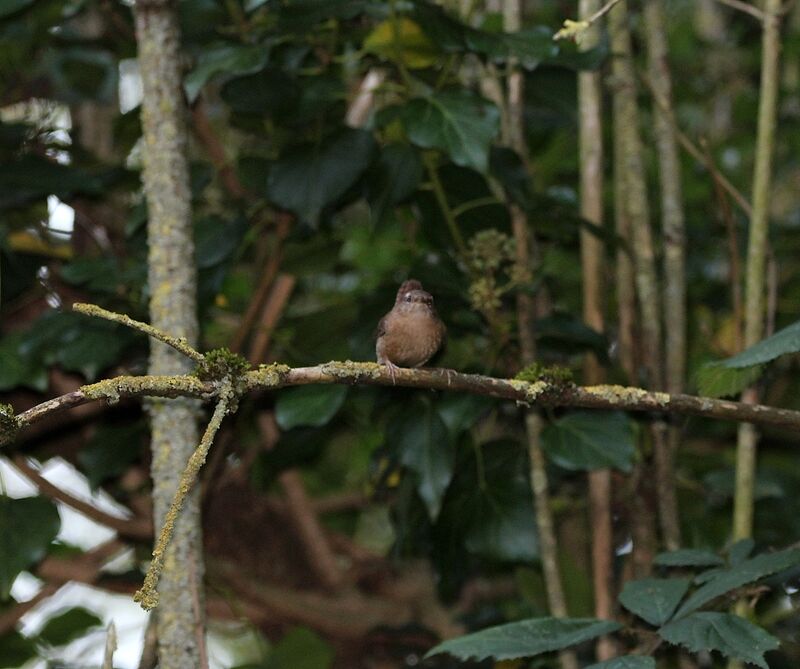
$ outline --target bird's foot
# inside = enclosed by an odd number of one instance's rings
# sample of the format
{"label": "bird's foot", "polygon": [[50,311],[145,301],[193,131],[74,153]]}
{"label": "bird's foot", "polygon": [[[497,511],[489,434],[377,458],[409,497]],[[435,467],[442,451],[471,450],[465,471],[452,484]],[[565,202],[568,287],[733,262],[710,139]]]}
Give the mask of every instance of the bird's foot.
{"label": "bird's foot", "polygon": [[386,366],[389,372],[393,385],[396,385],[396,374],[399,368],[399,367],[387,359],[386,361],[382,363]]}
{"label": "bird's foot", "polygon": [[445,375],[447,379],[447,383],[448,387],[452,384],[453,375],[457,373],[456,371],[448,368],[440,368],[439,371]]}

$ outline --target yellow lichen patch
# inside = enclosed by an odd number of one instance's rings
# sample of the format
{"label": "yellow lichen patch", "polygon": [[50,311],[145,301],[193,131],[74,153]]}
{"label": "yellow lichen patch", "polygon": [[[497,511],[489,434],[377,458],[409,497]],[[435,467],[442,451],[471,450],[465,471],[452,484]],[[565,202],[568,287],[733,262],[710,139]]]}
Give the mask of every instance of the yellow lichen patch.
{"label": "yellow lichen patch", "polygon": [[358,362],[347,360],[343,362],[333,361],[324,364],[320,366],[324,373],[339,379],[351,379],[355,381],[364,378],[379,378],[384,366],[374,362]]}
{"label": "yellow lichen patch", "polygon": [[530,404],[535,402],[543,392],[544,392],[552,385],[543,381],[529,382],[516,379],[511,379],[507,382],[516,390],[525,394],[525,398],[524,402]]}
{"label": "yellow lichen patch", "polygon": [[262,364],[257,369],[246,373],[245,378],[246,386],[250,389],[257,387],[267,388],[281,386],[284,376],[292,369],[288,366],[280,363],[272,363],[268,365]]}
{"label": "yellow lichen patch", "polygon": [[642,402],[653,398],[659,406],[667,406],[671,400],[668,393],[648,391],[640,388],[617,385],[598,385],[584,388],[585,392],[592,394],[612,402],[617,402],[621,401],[625,403]]}

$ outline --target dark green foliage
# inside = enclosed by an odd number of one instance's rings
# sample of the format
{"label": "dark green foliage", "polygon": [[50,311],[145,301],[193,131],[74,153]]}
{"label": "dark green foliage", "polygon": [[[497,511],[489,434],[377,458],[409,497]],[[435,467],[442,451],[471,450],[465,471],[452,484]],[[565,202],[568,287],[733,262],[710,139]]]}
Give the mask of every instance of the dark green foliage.
{"label": "dark green foliage", "polygon": [[543,653],[568,647],[615,631],[621,627],[615,622],[587,619],[575,619],[565,620],[553,618],[542,618],[521,621],[486,629],[475,633],[441,643],[429,652],[428,656],[440,653],[448,653],[462,659],[476,658],[481,659],[491,657],[497,660],[503,660],[534,656]]}
{"label": "dark green foliage", "polygon": [[[247,371],[248,347],[256,334],[269,334],[268,360],[310,366],[331,359],[375,360],[374,326],[392,305],[398,284],[409,277],[423,281],[448,327],[448,344],[432,365],[553,385],[568,394],[588,351],[596,355],[610,383],[628,383],[619,361],[614,256],[632,251],[616,234],[608,181],[602,227],[582,219],[579,207],[577,70],[597,69],[609,93],[608,42],[586,52],[552,37],[570,3],[541,3],[514,34],[481,2],[459,16],[454,4],[419,0],[196,0],[179,2],[190,140],[190,181],[201,332],[198,350],[210,350],[197,374],[210,382]],[[117,325],[69,314],[66,305],[80,299],[147,321],[147,208],[142,200],[139,108],[117,113],[116,86],[136,54],[131,3],[10,0],[0,3],[0,74],[4,120],[0,125],[0,393],[17,408],[57,394],[65,375],[144,374],[147,339]],[[244,464],[256,512],[283,470],[301,467],[311,497],[364,492],[364,506],[321,516],[327,532],[353,533],[370,514],[381,516],[385,569],[353,586],[374,595],[374,582],[407,568],[404,557],[428,561],[445,606],[461,602],[462,588],[487,577],[503,582],[540,569],[523,411],[507,402],[453,393],[336,385],[295,388],[244,397],[208,485],[210,504],[226,468]],[[677,464],[684,549],[657,555],[653,578],[628,583],[619,598],[629,627],[691,649],[712,649],[763,666],[763,651],[775,643],[764,631],[716,611],[754,584],[776,586],[777,594],[760,598],[752,622],[780,619],[796,552],[751,553],[785,545],[800,534],[794,435],[765,430],[756,478],[755,539],[714,553],[727,544],[733,484],[731,424],[677,420],[684,437]],[[795,27],[784,29],[786,59],[770,242],[777,269],[776,334],[735,357],[727,235],[735,232],[743,252],[747,219],[735,209],[729,217],[707,171],[682,153],[689,264],[690,354],[687,375],[704,395],[733,395],[762,377],[762,402],[797,408],[800,389],[793,353],[798,352],[798,207],[793,197],[800,140],[791,63],[800,50]],[[728,51],[720,55],[695,27],[696,3],[667,3],[679,127],[695,142],[702,140],[719,169],[742,193],[750,193],[758,76],[758,26],[725,11]],[[592,610],[585,556],[572,553],[587,543],[585,471],[611,467],[621,538],[637,503],[655,503],[647,490],[634,490],[631,472],[648,477],[652,445],[628,415],[556,410],[543,415],[550,492],[560,534],[580,536],[560,555],[573,613]],[[80,467],[93,487],[102,486],[127,504],[127,483],[148,466],[141,412],[126,402],[91,428],[83,422],[38,434],[23,447],[36,457],[62,454]],[[548,619],[510,623],[511,635],[450,640],[456,656],[524,657],[557,650],[611,629],[612,622]],[[10,535],[0,534],[5,591],[17,573],[41,560],[59,526],[51,505],[38,499],[24,515],[3,500]],[[580,236],[586,230],[603,242],[606,260],[606,333],[589,329],[582,317]],[[297,629],[276,642],[253,667],[323,669],[333,663],[332,648],[309,630]],[[501,112],[489,75],[504,89],[513,63],[523,66],[526,151],[501,146]],[[475,605],[462,619],[472,628],[544,614],[544,587],[540,583],[521,596]],[[65,613],[67,631],[29,641],[13,633],[0,640],[0,666],[15,666],[97,623],[81,611]],[[538,364],[520,372],[516,301],[524,293],[546,307],[532,325]],[[253,325],[234,346],[245,314],[276,257],[280,281],[294,281],[286,304],[259,305]],[[507,199],[525,211],[536,261],[519,271]],[[78,212],[73,236],[46,231],[48,197],[56,196]],[[641,90],[649,192],[658,192],[652,103]],[[654,669],[654,658],[628,655],[591,669]],[[272,448],[265,449],[258,417],[273,410],[280,431]],[[346,121],[374,74],[383,76],[358,122]],[[57,102],[70,105],[72,128],[53,133]],[[774,666],[797,666],[797,648],[785,643]],[[778,638],[791,639],[797,628],[790,620],[769,629]],[[651,208],[659,262],[664,252],[655,202]],[[13,413],[0,409],[0,431],[15,432]],[[730,108],[731,124],[717,135],[719,112]],[[613,118],[609,105],[601,131],[608,139]],[[581,646],[580,666],[592,663],[587,644]],[[633,23],[637,47],[644,46],[638,18]],[[246,520],[250,504],[225,522]],[[109,139],[113,146],[105,152],[92,139]],[[451,658],[437,657],[435,666],[456,666]]]}
{"label": "dark green foliage", "polygon": [[764,657],[764,652],[776,649],[780,641],[759,627],[738,616],[719,612],[697,612],[679,620],[673,621],[659,630],[659,634],[668,642],[681,645],[694,652],[705,650],[713,650],[748,663],[752,663],[763,669],[769,669]]}
{"label": "dark green foliage", "polygon": [[19,572],[30,567],[43,558],[50,544],[56,536],[60,527],[60,520],[55,504],[41,497],[14,499],[0,494],[0,536],[4,537],[0,545],[0,602],[8,599],[10,589]]}
{"label": "dark green foliage", "polygon": [[627,609],[652,625],[658,626],[663,624],[669,620],[689,587],[691,581],[687,579],[642,579],[628,582],[623,589],[619,596],[619,601]]}
{"label": "dark green foliage", "polygon": [[81,636],[89,629],[101,625],[102,621],[97,616],[83,608],[72,608],[50,619],[38,635],[39,640],[51,646],[59,646],[64,645]]}
{"label": "dark green foliage", "polygon": [[626,414],[618,412],[596,412],[578,411],[570,413],[548,425],[542,433],[542,446],[553,462],[567,469],[582,469],[587,470],[614,467],[624,471],[630,471],[635,454],[634,437],[634,425]]}
{"label": "dark green foliage", "polygon": [[339,384],[328,386],[304,386],[282,390],[279,394],[275,406],[275,413],[278,424],[283,430],[289,430],[296,427],[309,426],[320,427],[326,424],[334,417],[341,407],[347,394],[347,387]]}

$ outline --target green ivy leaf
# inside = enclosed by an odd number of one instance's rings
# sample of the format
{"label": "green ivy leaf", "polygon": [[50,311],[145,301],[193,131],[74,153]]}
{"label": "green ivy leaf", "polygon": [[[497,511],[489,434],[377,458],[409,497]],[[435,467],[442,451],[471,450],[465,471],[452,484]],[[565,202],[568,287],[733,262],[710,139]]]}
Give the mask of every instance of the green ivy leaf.
{"label": "green ivy leaf", "polygon": [[720,566],[725,564],[724,560],[715,554],[708,551],[697,549],[681,549],[658,554],[654,560],[654,565],[665,567],[705,567]]}
{"label": "green ivy leaf", "polygon": [[289,430],[296,427],[305,426],[321,427],[325,425],[334,417],[341,407],[347,394],[347,387],[343,385],[311,385],[285,389],[279,393],[275,403],[275,411],[276,421],[282,430]]}
{"label": "green ivy leaf", "polygon": [[207,47],[199,56],[195,66],[184,79],[184,89],[190,103],[194,102],[205,83],[217,74],[224,73],[230,76],[249,74],[259,71],[265,66],[269,55],[270,45],[260,44],[256,45],[223,44]]}
{"label": "green ivy leaf", "polygon": [[387,441],[392,449],[399,454],[400,461],[417,476],[417,491],[425,504],[430,518],[434,521],[439,514],[444,494],[452,478],[455,459],[455,449],[451,441],[445,424],[430,402],[426,401],[422,407],[418,401],[411,405],[392,421],[388,429]]}
{"label": "green ivy leaf", "polygon": [[[465,454],[447,491],[438,525],[447,528],[451,535],[463,536],[463,543],[470,553],[495,561],[529,562],[539,557],[538,537],[533,512],[534,507],[528,475],[529,465],[525,450],[515,440],[498,440],[476,446],[468,434],[464,434],[458,445],[457,452]],[[461,423],[460,410],[458,415],[451,415],[445,420],[452,435],[468,427],[469,423]],[[479,412],[475,410],[473,417],[477,418]]]}
{"label": "green ivy leaf", "polygon": [[456,165],[472,168],[483,173],[487,172],[490,146],[499,129],[499,112],[493,104],[466,90],[459,90],[432,94],[427,97],[414,98],[403,106],[389,109],[381,117],[387,119],[397,118],[401,121],[411,142],[423,148],[440,150],[447,154]]}
{"label": "green ivy leaf", "polygon": [[296,80],[281,70],[268,67],[257,73],[232,79],[223,86],[220,92],[221,97],[233,110],[241,113],[265,115],[282,118],[291,113],[300,98],[302,91]]}
{"label": "green ivy leaf", "polygon": [[717,571],[714,576],[687,599],[675,615],[676,619],[684,617],[710,601],[734,589],[759,580],[764,577],[790,568],[800,564],[800,549],[788,549],[774,553],[760,555],[744,561],[729,569]]}
{"label": "green ivy leaf", "polygon": [[136,462],[141,455],[141,444],[146,432],[144,422],[136,422],[128,425],[118,426],[104,425],[97,429],[87,445],[78,454],[77,459],[92,488],[95,489],[106,480],[124,473],[132,463]]}
{"label": "green ivy leaf", "polygon": [[406,143],[394,143],[383,147],[377,160],[366,173],[366,197],[370,204],[373,221],[378,222],[390,207],[409,198],[416,190],[423,176],[423,168],[418,149]]}
{"label": "green ivy leaf", "polygon": [[308,628],[295,628],[286,633],[283,637],[272,649],[264,665],[264,669],[328,669],[333,662],[334,654],[332,646]]}
{"label": "green ivy leaf", "polygon": [[363,47],[366,52],[374,54],[386,60],[398,61],[410,69],[418,69],[430,67],[436,63],[440,55],[434,43],[430,40],[417,23],[406,17],[394,17],[382,22],[376,26],[363,42]]}
{"label": "green ivy leaf", "polygon": [[42,497],[34,497],[19,499],[13,499],[6,496],[0,496],[0,535],[3,539],[0,543],[0,602],[8,599],[11,587],[18,574],[43,558],[50,544],[55,538],[60,528],[60,517],[54,504]]}
{"label": "green ivy leaf", "polygon": [[322,209],[337,200],[355,183],[370,163],[375,149],[375,143],[370,133],[361,130],[345,129],[317,146],[293,147],[284,152],[283,156],[273,164],[268,177],[266,190],[268,198],[277,205],[295,212],[302,221],[317,226]]}
{"label": "green ivy leaf", "polygon": [[633,423],[626,414],[619,412],[601,412],[579,411],[570,413],[548,425],[542,432],[542,445],[545,452],[552,461],[565,468],[575,470],[589,470],[611,467],[627,472],[631,470],[635,452]]}
{"label": "green ivy leaf", "polygon": [[93,613],[81,607],[74,607],[50,619],[40,633],[39,638],[51,646],[62,646],[81,636],[90,628],[102,625],[102,620]]}
{"label": "green ivy leaf", "polygon": [[473,658],[479,661],[489,658],[501,661],[533,656],[547,652],[563,649],[620,629],[621,625],[615,622],[592,619],[571,619],[539,618],[515,622],[485,629],[478,632],[443,642],[427,653],[426,657],[443,653],[448,653],[462,660]]}
{"label": "green ivy leaf", "polygon": [[647,622],[655,626],[662,625],[671,617],[679,603],[687,591],[691,582],[689,579],[668,579],[647,578],[627,582],[619,596],[620,603],[627,609]]}
{"label": "green ivy leaf", "polygon": [[694,652],[715,650],[726,656],[754,664],[763,669],[769,669],[764,657],[764,652],[779,648],[780,642],[761,628],[738,616],[726,613],[714,612],[699,612],[669,623],[659,630],[660,636],[670,643],[683,646]]}
{"label": "green ivy leaf", "polygon": [[656,669],[655,658],[647,656],[636,656],[630,655],[615,658],[586,667],[586,669]]}

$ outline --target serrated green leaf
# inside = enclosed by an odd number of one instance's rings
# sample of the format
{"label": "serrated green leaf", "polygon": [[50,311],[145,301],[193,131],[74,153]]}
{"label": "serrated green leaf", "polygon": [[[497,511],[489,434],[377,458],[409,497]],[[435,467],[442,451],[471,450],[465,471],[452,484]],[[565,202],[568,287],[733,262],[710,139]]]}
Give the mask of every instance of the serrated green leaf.
{"label": "serrated green leaf", "polygon": [[39,638],[51,646],[62,646],[81,636],[90,628],[102,625],[102,620],[95,614],[81,607],[74,607],[50,619],[39,634]]}
{"label": "serrated green leaf", "polygon": [[633,423],[626,414],[619,412],[600,412],[578,411],[570,413],[548,425],[542,432],[542,446],[548,457],[558,465],[568,469],[579,470],[590,470],[611,467],[627,472],[631,470],[635,452]]}
{"label": "serrated green leaf", "polygon": [[270,46],[262,44],[254,45],[228,44],[207,47],[200,55],[195,66],[184,79],[184,88],[189,102],[194,102],[205,83],[215,75],[220,73],[224,73],[230,76],[254,73],[262,69],[266,64],[269,54]]}
{"label": "serrated green leaf", "polygon": [[620,603],[630,611],[652,625],[656,626],[664,624],[671,617],[679,603],[687,591],[691,582],[689,579],[668,579],[646,578],[627,582],[619,596]]}
{"label": "serrated green leaf", "polygon": [[297,427],[307,426],[320,427],[327,424],[336,414],[344,402],[347,392],[347,387],[343,385],[311,385],[285,389],[279,393],[275,403],[275,412],[276,420],[281,429],[288,430]]}
{"label": "serrated green leaf", "polygon": [[636,656],[630,655],[615,658],[586,667],[586,669],[656,669],[655,658],[647,656]]}
{"label": "serrated green leaf", "polygon": [[392,421],[387,431],[387,441],[393,451],[399,454],[400,461],[417,476],[417,491],[425,504],[430,518],[434,521],[439,514],[444,494],[452,478],[455,459],[455,449],[451,441],[445,424],[430,402],[425,402],[422,407],[418,402],[410,406]]}
{"label": "serrated green leaf", "polygon": [[541,618],[520,621],[489,628],[459,638],[448,640],[438,645],[426,654],[427,657],[443,653],[448,653],[462,660],[474,658],[478,661],[489,658],[501,661],[533,656],[543,653],[562,649],[619,630],[622,626],[616,622],[591,619],[570,619]]}
{"label": "serrated green leaf", "polygon": [[737,394],[757,380],[764,369],[761,365],[742,368],[728,368],[721,362],[712,362],[703,366],[697,371],[696,378],[698,389],[700,395],[714,398],[732,396]]}
{"label": "serrated green leaf", "polygon": [[54,504],[45,498],[37,497],[14,499],[0,495],[0,568],[0,602],[8,599],[11,587],[18,574],[44,557],[50,544],[55,538],[60,528],[60,517]]}
{"label": "serrated green leaf", "polygon": [[12,631],[0,637],[0,669],[17,669],[25,664],[31,659],[37,656],[36,646],[33,640],[23,636],[16,631]]}
{"label": "serrated green leaf", "polygon": [[759,365],[769,362],[783,355],[800,351],[800,320],[761,341],[732,357],[719,362],[724,368],[739,369]]}
{"label": "serrated green leaf", "polygon": [[423,148],[444,151],[456,165],[472,168],[484,174],[488,169],[488,157],[491,143],[499,130],[499,112],[494,105],[466,90],[440,92],[427,97],[414,98],[403,106],[392,110],[390,116],[401,120],[411,142]]}
{"label": "serrated green leaf", "polygon": [[274,204],[295,212],[302,221],[315,226],[323,209],[337,200],[352,186],[370,164],[375,147],[375,143],[370,133],[361,130],[344,129],[318,146],[293,147],[285,152],[283,156],[272,165],[267,182],[267,196]]}
{"label": "serrated green leaf", "polygon": [[722,558],[711,552],[699,549],[681,549],[658,554],[654,560],[654,565],[666,567],[699,567],[720,566],[726,564]]}
{"label": "serrated green leaf", "polygon": [[728,560],[731,566],[737,566],[750,556],[755,547],[755,541],[751,538],[744,538],[731,545],[727,552],[728,556]]}
{"label": "serrated green leaf", "polygon": [[744,585],[755,582],[762,578],[800,564],[800,549],[788,549],[774,553],[760,555],[744,561],[729,569],[721,570],[704,585],[692,594],[684,603],[675,615],[675,619],[684,617],[715,598]]}
{"label": "serrated green leaf", "polygon": [[738,616],[726,613],[714,612],[697,612],[689,616],[669,623],[659,630],[660,636],[670,643],[684,646],[693,652],[714,650],[732,658],[757,665],[763,669],[769,669],[764,657],[764,653],[779,647],[780,642],[761,628]]}

